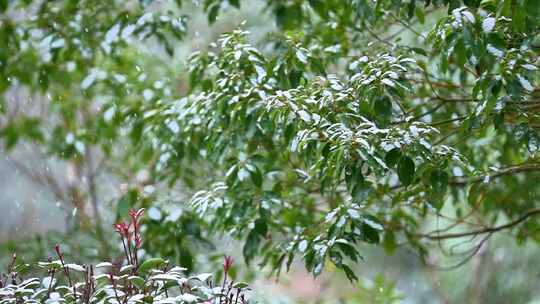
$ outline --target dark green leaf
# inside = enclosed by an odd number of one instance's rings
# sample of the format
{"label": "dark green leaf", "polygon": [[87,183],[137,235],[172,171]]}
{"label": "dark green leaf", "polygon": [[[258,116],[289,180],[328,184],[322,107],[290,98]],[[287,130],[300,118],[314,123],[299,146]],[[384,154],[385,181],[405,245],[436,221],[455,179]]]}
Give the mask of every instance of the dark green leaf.
{"label": "dark green leaf", "polygon": [[398,176],[401,183],[406,186],[411,184],[414,178],[415,174],[415,166],[414,162],[410,157],[406,156],[402,156],[399,161],[397,167]]}
{"label": "dark green leaf", "polygon": [[436,193],[443,194],[446,192],[447,187],[449,178],[447,173],[441,170],[435,170],[431,172],[430,177],[431,186]]}

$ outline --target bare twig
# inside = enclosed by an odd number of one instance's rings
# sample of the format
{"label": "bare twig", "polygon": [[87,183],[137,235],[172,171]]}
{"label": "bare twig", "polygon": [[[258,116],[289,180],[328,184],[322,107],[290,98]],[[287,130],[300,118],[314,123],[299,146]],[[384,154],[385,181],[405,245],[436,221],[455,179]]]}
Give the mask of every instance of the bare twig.
{"label": "bare twig", "polygon": [[521,216],[515,220],[500,226],[486,227],[481,229],[470,231],[457,233],[439,234],[434,235],[432,234],[425,234],[419,235],[420,237],[432,240],[440,240],[473,236],[487,233],[491,234],[492,233],[511,228],[525,221],[530,217],[535,215],[540,214],[540,206],[539,208],[535,208],[528,211]]}
{"label": "bare twig", "polygon": [[528,164],[508,167],[487,175],[474,177],[470,178],[454,179],[449,182],[451,185],[458,186],[463,186],[472,183],[480,182],[485,180],[489,180],[500,177],[504,176],[511,175],[518,173],[529,172],[540,171],[540,164],[535,163],[531,164]]}

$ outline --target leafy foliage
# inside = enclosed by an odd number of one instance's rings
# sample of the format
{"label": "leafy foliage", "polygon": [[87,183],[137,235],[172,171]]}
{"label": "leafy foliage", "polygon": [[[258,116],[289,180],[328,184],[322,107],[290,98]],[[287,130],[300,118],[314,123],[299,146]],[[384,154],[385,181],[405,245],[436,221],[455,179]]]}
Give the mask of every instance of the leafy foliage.
{"label": "leafy foliage", "polygon": [[[124,177],[143,168],[150,172],[149,183],[173,188],[179,184],[199,190],[188,200],[175,200],[199,215],[205,233],[224,232],[244,241],[243,252],[247,264],[255,260],[279,272],[299,256],[309,271],[320,275],[328,261],[344,271],[349,279],[357,279],[350,263],[360,261],[364,244],[382,244],[391,253],[399,244],[413,247],[425,257],[433,241],[487,234],[514,227],[520,240],[538,240],[538,221],[531,217],[539,213],[535,200],[540,191],[528,181],[539,172],[538,90],[540,7],[533,1],[362,1],[273,1],[267,3],[279,29],[255,48],[243,27],[221,35],[218,41],[196,52],[187,59],[187,79],[180,79],[187,89],[176,90],[172,68],[149,55],[140,55],[130,43],[129,35],[158,38],[169,54],[174,50],[170,38],[182,38],[190,22],[174,13],[154,17],[139,6],[128,14],[114,4],[96,4],[89,0],[78,6],[42,4],[37,22],[31,18],[17,23],[5,14],[1,36],[8,48],[1,52],[2,91],[19,85],[49,97],[48,109],[57,119],[13,115],[6,104],[2,133],[6,148],[15,146],[21,138],[42,142],[54,156],[83,161],[90,145],[127,165],[110,171]],[[202,3],[210,23],[216,22],[222,9],[241,6],[242,1],[212,1]],[[426,232],[425,221],[443,216],[454,220],[455,225]],[[133,204],[148,204],[137,194]],[[128,147],[116,150],[112,142],[123,143]],[[36,37],[31,35],[32,29],[45,29]],[[500,218],[508,218],[507,224],[497,226]],[[445,233],[454,227],[461,228],[460,232]],[[71,30],[72,18],[80,27]],[[205,239],[196,228],[197,239]],[[140,70],[147,66],[152,75]],[[52,27],[47,21],[58,20]],[[148,248],[160,249],[159,243]]]}
{"label": "leafy foliage", "polygon": [[144,212],[144,209],[130,211],[131,221],[128,225],[122,221],[114,226],[121,237],[125,255],[120,263],[102,262],[95,265],[80,265],[66,261],[59,245],[54,246],[58,259],[39,263],[37,267],[46,271],[46,275],[39,278],[34,277],[23,279],[23,275],[30,271],[30,264],[17,263],[17,257],[14,253],[6,274],[0,275],[0,303],[221,303],[248,303],[245,295],[248,285],[243,282],[236,282],[227,279],[227,274],[233,263],[232,258],[226,256],[224,260],[224,277],[221,287],[212,283],[212,274],[204,273],[189,276],[185,274],[186,268],[169,265],[169,261],[159,258],[150,258],[143,261],[138,260],[137,249],[142,245],[142,237],[139,233],[139,222]]}

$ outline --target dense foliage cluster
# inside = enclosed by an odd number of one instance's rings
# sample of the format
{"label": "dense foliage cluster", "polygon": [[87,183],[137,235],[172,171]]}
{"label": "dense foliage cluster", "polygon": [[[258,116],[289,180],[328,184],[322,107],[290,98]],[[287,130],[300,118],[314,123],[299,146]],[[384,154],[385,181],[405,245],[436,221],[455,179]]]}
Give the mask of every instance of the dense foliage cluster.
{"label": "dense foliage cluster", "polygon": [[47,273],[43,276],[23,279],[23,275],[31,270],[29,264],[17,263],[17,257],[14,253],[6,274],[0,275],[0,303],[109,303],[113,304],[150,303],[212,303],[227,304],[248,303],[245,294],[247,283],[235,282],[227,277],[233,262],[231,257],[226,256],[223,265],[224,278],[222,284],[213,284],[212,273],[204,273],[189,276],[185,274],[186,268],[169,265],[169,261],[159,258],[150,258],[140,262],[137,253],[143,241],[139,233],[140,222],[144,209],[130,211],[132,219],[129,224],[122,222],[114,225],[120,235],[125,253],[124,258],[115,263],[103,262],[93,265],[80,265],[66,261],[59,245],[54,246],[58,260],[38,263],[38,267]]}
{"label": "dense foliage cluster", "polygon": [[[310,272],[320,275],[328,261],[344,271],[351,280],[357,277],[349,264],[362,258],[362,244],[382,244],[390,253],[398,246],[411,246],[424,258],[436,241],[465,237],[479,237],[478,247],[496,231],[511,230],[520,241],[539,239],[539,221],[532,216],[540,213],[536,199],[540,193],[530,178],[538,178],[540,139],[538,132],[540,96],[539,78],[540,6],[535,0],[432,1],[368,0],[274,0],[266,2],[278,28],[263,41],[252,44],[244,24],[191,55],[182,71],[135,45],[146,38],[157,39],[170,55],[189,29],[189,20],[179,14],[186,4],[180,3],[169,12],[144,1],[125,6],[123,2],[3,1],[0,60],[0,87],[5,99],[0,127],[7,150],[25,139],[39,142],[47,155],[74,163],[75,167],[92,177],[96,155],[104,156],[110,173],[131,181],[143,168],[149,175],[118,199],[118,209],[151,205],[157,197],[156,188],[171,202],[186,209],[183,217],[157,216],[155,222],[165,224],[166,236],[175,237],[179,228],[204,243],[206,235],[216,232],[229,234],[243,241],[243,254],[247,263],[254,260],[279,272],[298,256]],[[222,11],[241,6],[243,1],[206,0],[202,5],[210,22],[215,22]],[[178,258],[172,243],[157,238],[142,246]],[[10,90],[23,89],[35,100],[21,105],[9,101]],[[180,185],[192,190],[192,198],[165,195]],[[425,222],[442,217],[448,225],[432,230]],[[97,206],[91,187],[85,194]],[[31,16],[18,16],[21,10]]]}

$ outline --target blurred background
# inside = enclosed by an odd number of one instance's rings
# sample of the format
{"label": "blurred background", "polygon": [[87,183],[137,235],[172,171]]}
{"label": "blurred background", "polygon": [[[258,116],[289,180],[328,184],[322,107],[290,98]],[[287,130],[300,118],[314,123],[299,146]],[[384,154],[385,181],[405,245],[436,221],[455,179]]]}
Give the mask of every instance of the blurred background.
{"label": "blurred background", "polygon": [[[479,248],[470,240],[441,244],[441,250],[429,254],[429,261],[422,261],[413,250],[398,248],[390,255],[380,248],[365,245],[361,250],[364,260],[356,266],[360,282],[350,283],[343,274],[330,268],[316,280],[297,263],[289,273],[281,273],[279,277],[271,277],[269,269],[259,272],[256,266],[244,267],[238,244],[224,236],[202,236],[193,217],[183,206],[190,194],[177,186],[165,196],[158,191],[165,185],[147,183],[149,173],[141,169],[133,176],[116,176],[114,170],[103,169],[99,161],[103,156],[98,151],[89,149],[96,161],[89,165],[95,176],[81,174],[79,164],[51,157],[36,144],[28,142],[8,152],[2,148],[0,161],[0,262],[5,265],[11,252],[16,252],[27,262],[51,255],[52,244],[62,243],[73,258],[86,261],[100,258],[99,247],[104,246],[114,252],[111,224],[134,205],[147,207],[146,236],[158,239],[164,230],[176,237],[167,248],[148,242],[145,249],[159,252],[201,271],[214,269],[210,265],[218,265],[223,254],[236,255],[236,275],[254,282],[254,296],[259,303],[540,303],[540,254],[535,244],[517,242],[515,237],[502,232],[491,238]],[[275,29],[274,20],[266,10],[264,0],[243,1],[241,9],[230,9],[221,14],[213,25],[209,26],[206,15],[196,3],[187,2],[181,12],[190,16],[188,32],[182,43],[175,45],[175,57],[169,57],[155,41],[149,40],[137,46],[137,54],[161,54],[160,64],[174,70],[178,79],[172,79],[180,93],[186,90],[185,60],[189,54],[216,40],[221,33],[235,29],[243,23],[243,27],[251,32],[250,38],[255,45],[267,38],[267,34]],[[24,111],[39,111],[39,102],[43,102],[46,97],[33,95],[22,89],[14,88],[7,93],[6,101],[12,107],[16,105]],[[97,196],[99,216],[105,231],[99,236],[85,223],[94,219],[93,205],[87,202],[93,194]],[[174,11],[179,9],[166,1],[152,1],[147,10],[161,10],[165,6]],[[144,194],[141,203],[141,197],[134,198],[134,189]],[[424,224],[433,227],[443,224],[433,221]],[[414,39],[404,32],[402,39]],[[26,12],[13,12],[23,17]],[[123,148],[120,141],[117,148]]]}

